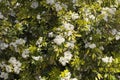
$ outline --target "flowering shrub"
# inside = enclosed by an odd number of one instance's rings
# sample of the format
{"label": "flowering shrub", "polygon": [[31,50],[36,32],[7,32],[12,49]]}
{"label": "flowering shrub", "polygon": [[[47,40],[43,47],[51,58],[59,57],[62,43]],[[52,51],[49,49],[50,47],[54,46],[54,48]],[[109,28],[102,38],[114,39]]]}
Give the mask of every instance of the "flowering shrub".
{"label": "flowering shrub", "polygon": [[17,80],[118,80],[120,77],[120,19],[120,0],[0,0],[0,79]]}

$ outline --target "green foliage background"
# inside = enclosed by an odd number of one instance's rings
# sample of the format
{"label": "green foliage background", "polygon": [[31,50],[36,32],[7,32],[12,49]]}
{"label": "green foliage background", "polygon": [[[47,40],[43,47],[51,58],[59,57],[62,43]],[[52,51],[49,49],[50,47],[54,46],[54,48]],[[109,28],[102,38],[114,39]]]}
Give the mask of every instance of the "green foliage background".
{"label": "green foliage background", "polygon": [[[79,80],[118,80],[118,75],[120,72],[120,39],[116,40],[116,35],[120,36],[120,0],[79,0],[75,3],[72,2],[72,0],[56,0],[54,4],[47,4],[46,1],[48,0],[0,0],[0,10],[1,14],[5,17],[1,18],[0,19],[0,44],[5,43],[9,45],[5,49],[1,49],[3,46],[0,47],[0,60],[1,64],[4,61],[6,65],[10,65],[13,66],[8,62],[10,58],[10,57],[14,57],[22,63],[21,69],[19,74],[16,74],[13,69],[9,74],[8,80],[14,80],[12,79],[20,80],[61,80],[61,74],[63,78],[67,72],[71,72],[71,77],[76,78]],[[71,52],[73,56],[69,63],[68,63],[64,66],[59,62],[59,58],[64,55],[62,54],[67,50],[71,51]],[[70,36],[66,36],[64,32],[68,32],[65,28],[64,30],[63,22],[67,22],[73,25],[74,25],[74,30],[72,30],[72,34]],[[117,10],[112,14],[108,11],[107,22],[104,18],[104,16],[102,13],[103,8],[110,8],[110,9],[114,8]],[[53,41],[56,35],[61,35],[65,38],[65,42],[60,45],[58,45]],[[17,51],[15,47],[10,45],[11,43],[17,41],[15,40],[21,39],[25,40],[25,43],[19,45],[18,43],[17,47]],[[110,63],[105,63],[101,60],[106,56],[112,56],[114,60]],[[30,50],[29,51],[29,57],[25,58],[21,56],[23,52],[26,49]],[[85,48],[85,46],[88,42],[96,44],[96,48],[88,48],[90,47]],[[71,42],[69,41],[74,41],[74,48],[71,48],[73,49],[67,47],[66,42]],[[62,5],[62,9],[58,11],[56,11],[56,9],[55,5],[58,1],[60,5]],[[76,20],[71,19],[71,14],[72,14],[76,12],[79,16],[79,18],[75,19]],[[32,8],[31,6],[33,2],[38,2],[38,6],[36,8]],[[36,60],[31,57],[33,56],[41,56],[42,58],[43,59]],[[115,29],[119,32],[119,34],[113,35],[111,31]],[[42,41],[40,44],[40,48],[36,43],[40,37],[41,39],[42,37]],[[5,68],[0,67],[0,72],[6,72]],[[53,37],[49,37],[49,32],[53,32],[54,36]],[[95,19],[91,19],[90,20],[89,15],[94,15]],[[100,49],[101,46],[104,47],[104,51]],[[38,78],[38,76],[40,76],[43,78],[39,79]],[[63,6],[62,4],[65,4],[67,8]],[[40,15],[40,19],[37,18],[38,15]],[[100,34],[98,31],[96,30],[100,30]],[[90,37],[92,37],[92,40],[90,40]],[[21,5],[16,5],[19,3]],[[85,19],[88,18],[88,21]],[[90,12],[91,14],[88,13]]]}

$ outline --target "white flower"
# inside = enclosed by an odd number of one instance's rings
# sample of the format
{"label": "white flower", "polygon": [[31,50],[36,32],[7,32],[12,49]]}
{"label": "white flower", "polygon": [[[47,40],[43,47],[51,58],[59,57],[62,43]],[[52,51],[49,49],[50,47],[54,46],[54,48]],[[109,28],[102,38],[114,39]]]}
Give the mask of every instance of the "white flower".
{"label": "white flower", "polygon": [[17,2],[14,7],[15,8],[19,7],[21,4]]}
{"label": "white flower", "polygon": [[104,50],[104,47],[102,46],[100,46],[99,49]]}
{"label": "white flower", "polygon": [[14,42],[19,45],[25,44],[25,40],[23,39],[18,39]]}
{"label": "white flower", "polygon": [[72,78],[69,80],[79,80],[76,78]]}
{"label": "white flower", "polygon": [[62,7],[66,9],[67,11],[68,6],[66,4],[62,3]]}
{"label": "white flower", "polygon": [[96,44],[92,43],[94,44],[89,43],[88,41],[85,45],[85,48],[89,48],[88,47],[92,49],[96,47]]}
{"label": "white flower", "polygon": [[101,34],[101,30],[97,28],[96,30],[97,34]]}
{"label": "white flower", "polygon": [[16,43],[15,42],[11,42],[10,45],[11,46],[17,47]]}
{"label": "white flower", "polygon": [[116,10],[116,8],[110,8],[106,7],[102,9],[102,12],[101,10],[103,17],[104,15],[103,19],[106,21],[108,21],[108,13],[112,15],[115,14]]}
{"label": "white flower", "polygon": [[117,34],[120,35],[120,31],[118,31]]}
{"label": "white flower", "polygon": [[66,46],[67,44],[67,47],[72,48],[74,48],[74,42],[70,41],[72,42],[67,42]]}
{"label": "white flower", "polygon": [[74,26],[72,24],[68,23],[65,22],[63,25],[66,30],[73,30],[74,28]]}
{"label": "white flower", "polygon": [[33,3],[32,1],[31,8],[36,9],[39,5],[37,1],[34,1]]}
{"label": "white flower", "polygon": [[[84,26],[86,27],[88,31],[91,31],[93,28],[89,25]],[[87,34],[88,34],[88,33],[87,32]]]}
{"label": "white flower", "polygon": [[64,58],[65,58],[69,61],[70,61],[73,55],[72,55],[70,51],[66,51],[65,53],[64,51]]}
{"label": "white flower", "polygon": [[20,66],[21,68],[21,64],[18,60],[17,63],[13,65],[14,67],[14,72],[17,74],[19,74],[21,69]]}
{"label": "white flower", "polygon": [[16,13],[12,10],[9,14],[14,17],[15,17]]}
{"label": "white flower", "polygon": [[46,78],[44,77],[40,77],[42,76],[39,75],[35,76],[36,80],[46,80]]}
{"label": "white flower", "polygon": [[57,35],[53,41],[58,45],[61,45],[64,41],[65,43],[65,39],[60,35]]}
{"label": "white flower", "polygon": [[59,61],[63,66],[67,65],[65,64],[69,62],[68,61],[66,58],[62,57],[60,57]]}
{"label": "white flower", "polygon": [[25,58],[29,57],[29,53],[30,53],[29,49],[25,49],[22,54],[22,57]]}
{"label": "white flower", "polygon": [[62,78],[59,80],[66,80],[68,79]]}
{"label": "white flower", "polygon": [[14,72],[17,74],[19,74],[19,73],[21,69],[20,66],[21,68],[22,63],[20,61],[16,60],[16,58],[15,57],[11,57],[8,62],[12,64]]}
{"label": "white flower", "polygon": [[43,39],[43,37],[39,37],[39,38],[36,43],[36,45],[40,45],[42,43]]}
{"label": "white flower", "polygon": [[92,37],[89,37],[89,40],[92,40]]}
{"label": "white flower", "polygon": [[6,66],[5,62],[3,60],[0,64],[0,67],[3,68]]}
{"label": "white flower", "polygon": [[54,37],[53,32],[49,32],[51,33],[48,33],[48,37],[53,37],[53,35]]}
{"label": "white flower", "polygon": [[84,18],[84,19],[87,23],[89,20],[88,18]]}
{"label": "white flower", "polygon": [[15,68],[13,69],[16,74],[19,74],[21,69],[22,68],[20,68],[16,66],[17,67],[13,67]]}
{"label": "white flower", "polygon": [[116,8],[109,8],[108,11],[110,14],[114,15],[116,11]]}
{"label": "white flower", "polygon": [[33,59],[37,61],[43,58],[40,56],[32,56]]}
{"label": "white flower", "polygon": [[118,40],[120,39],[120,35],[116,35],[115,37],[117,41]]}
{"label": "white flower", "polygon": [[75,20],[79,18],[79,15],[76,13],[72,13],[71,17],[73,21],[74,20]]}
{"label": "white flower", "polygon": [[0,0],[1,3],[2,0]]}
{"label": "white flower", "polygon": [[90,48],[92,49],[96,47],[96,44],[90,44],[89,47]]}
{"label": "white flower", "polygon": [[8,73],[2,72],[1,73],[0,77],[6,79],[4,80],[8,79]]}
{"label": "white flower", "polygon": [[107,56],[103,58],[102,57],[102,61],[106,63],[109,63],[107,62],[111,63],[113,60],[112,55],[111,57],[107,57]]}
{"label": "white flower", "polygon": [[103,58],[102,57],[102,61],[106,63],[110,62],[108,60],[110,59],[107,57]]}
{"label": "white flower", "polygon": [[108,19],[108,14],[104,14],[103,20],[104,19],[107,23]]}
{"label": "white flower", "polygon": [[5,49],[8,47],[8,44],[4,43],[0,43],[0,49],[4,50]]}
{"label": "white flower", "polygon": [[16,61],[13,65],[15,67],[21,67],[21,65],[22,65],[20,61]]}
{"label": "white flower", "polygon": [[71,59],[73,55],[72,55],[70,51],[66,51],[65,53],[64,51],[64,57],[60,57],[59,61],[64,67],[68,62],[69,64],[69,62]]}
{"label": "white flower", "polygon": [[110,42],[113,38],[112,37],[108,37],[108,39]]}
{"label": "white flower", "polygon": [[41,20],[41,17],[39,13],[36,18],[39,20],[40,18]]}
{"label": "white flower", "polygon": [[109,57],[109,62],[111,63],[114,59],[111,57],[113,56]]}
{"label": "white flower", "polygon": [[120,0],[118,0],[118,5],[120,2]]}
{"label": "white flower", "polygon": [[46,78],[44,77],[39,76],[39,80],[46,80]]}
{"label": "white flower", "polygon": [[102,13],[106,13],[115,14],[116,8],[110,8],[106,7],[102,9]]}
{"label": "white flower", "polygon": [[62,9],[62,5],[61,7],[60,3],[55,3],[56,12],[57,11],[63,10]]}
{"label": "white flower", "polygon": [[4,17],[0,11],[0,19],[3,19]]}
{"label": "white flower", "polygon": [[79,0],[72,0],[73,3],[75,3]]}
{"label": "white flower", "polygon": [[12,67],[8,65],[5,66],[7,72],[11,72],[12,71]]}
{"label": "white flower", "polygon": [[106,21],[108,21],[108,14],[104,9],[103,7],[103,11],[102,9],[101,14],[103,15],[103,19]]}
{"label": "white flower", "polygon": [[67,36],[71,36],[73,32],[72,31],[68,31],[67,34]]}
{"label": "white flower", "polygon": [[20,68],[22,64],[18,61],[17,60],[15,64],[13,64],[14,70],[15,73],[18,74],[19,74],[19,73],[21,69],[22,68]]}
{"label": "white flower", "polygon": [[88,41],[86,44],[85,42],[85,48],[88,48],[90,44]]}
{"label": "white flower", "polygon": [[15,57],[11,57],[8,62],[12,64],[15,64],[16,60],[17,61]]}
{"label": "white flower", "polygon": [[89,15],[89,18],[93,20],[95,19],[95,16],[93,15]]}
{"label": "white flower", "polygon": [[60,29],[59,27],[55,30],[60,31],[61,31],[61,27]]}
{"label": "white flower", "polygon": [[83,8],[83,12],[84,11],[86,16],[90,15],[91,13],[89,8]]}
{"label": "white flower", "polygon": [[46,3],[51,5],[55,3],[55,0],[46,0]]}
{"label": "white flower", "polygon": [[19,4],[17,1],[16,6],[20,6],[20,2]]}
{"label": "white flower", "polygon": [[112,35],[118,34],[116,33],[119,32],[115,29],[112,29]]}
{"label": "white flower", "polygon": [[96,1],[100,4],[104,3],[100,0],[98,0]]}

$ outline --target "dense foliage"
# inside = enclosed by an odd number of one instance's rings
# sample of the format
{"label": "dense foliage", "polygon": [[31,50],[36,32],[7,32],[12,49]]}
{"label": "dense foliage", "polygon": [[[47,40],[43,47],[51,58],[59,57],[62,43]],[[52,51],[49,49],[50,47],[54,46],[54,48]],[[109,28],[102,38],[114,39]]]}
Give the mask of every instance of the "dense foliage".
{"label": "dense foliage", "polygon": [[120,0],[0,0],[0,79],[17,80],[118,80],[120,77],[120,19]]}

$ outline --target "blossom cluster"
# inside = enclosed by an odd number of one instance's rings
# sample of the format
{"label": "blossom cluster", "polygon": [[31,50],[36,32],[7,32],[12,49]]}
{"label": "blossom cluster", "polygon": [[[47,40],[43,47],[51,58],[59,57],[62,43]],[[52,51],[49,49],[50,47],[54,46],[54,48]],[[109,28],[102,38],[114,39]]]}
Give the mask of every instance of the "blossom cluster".
{"label": "blossom cluster", "polygon": [[[22,65],[20,61],[16,60],[16,58],[15,57],[11,57],[8,62],[11,64],[15,73],[19,74],[19,73],[21,69],[21,65]],[[9,68],[9,67],[8,66],[8,68]],[[10,71],[9,70],[9,72],[10,72]]]}
{"label": "blossom cluster", "polygon": [[14,73],[19,74],[21,70],[22,63],[15,58],[16,57],[11,57],[8,61],[9,64],[8,64],[3,61],[0,63],[0,68],[5,68],[5,71],[3,73],[2,71],[0,77],[6,79],[8,79],[9,74],[7,73],[16,72]]}
{"label": "blossom cluster", "polygon": [[111,63],[113,60],[112,56],[110,57],[108,57],[102,58],[102,61],[106,63]]}
{"label": "blossom cluster", "polygon": [[68,64],[71,59],[73,55],[72,55],[70,51],[66,51],[65,53],[64,51],[64,57],[60,57],[59,61],[64,67],[66,64],[67,62]]}

